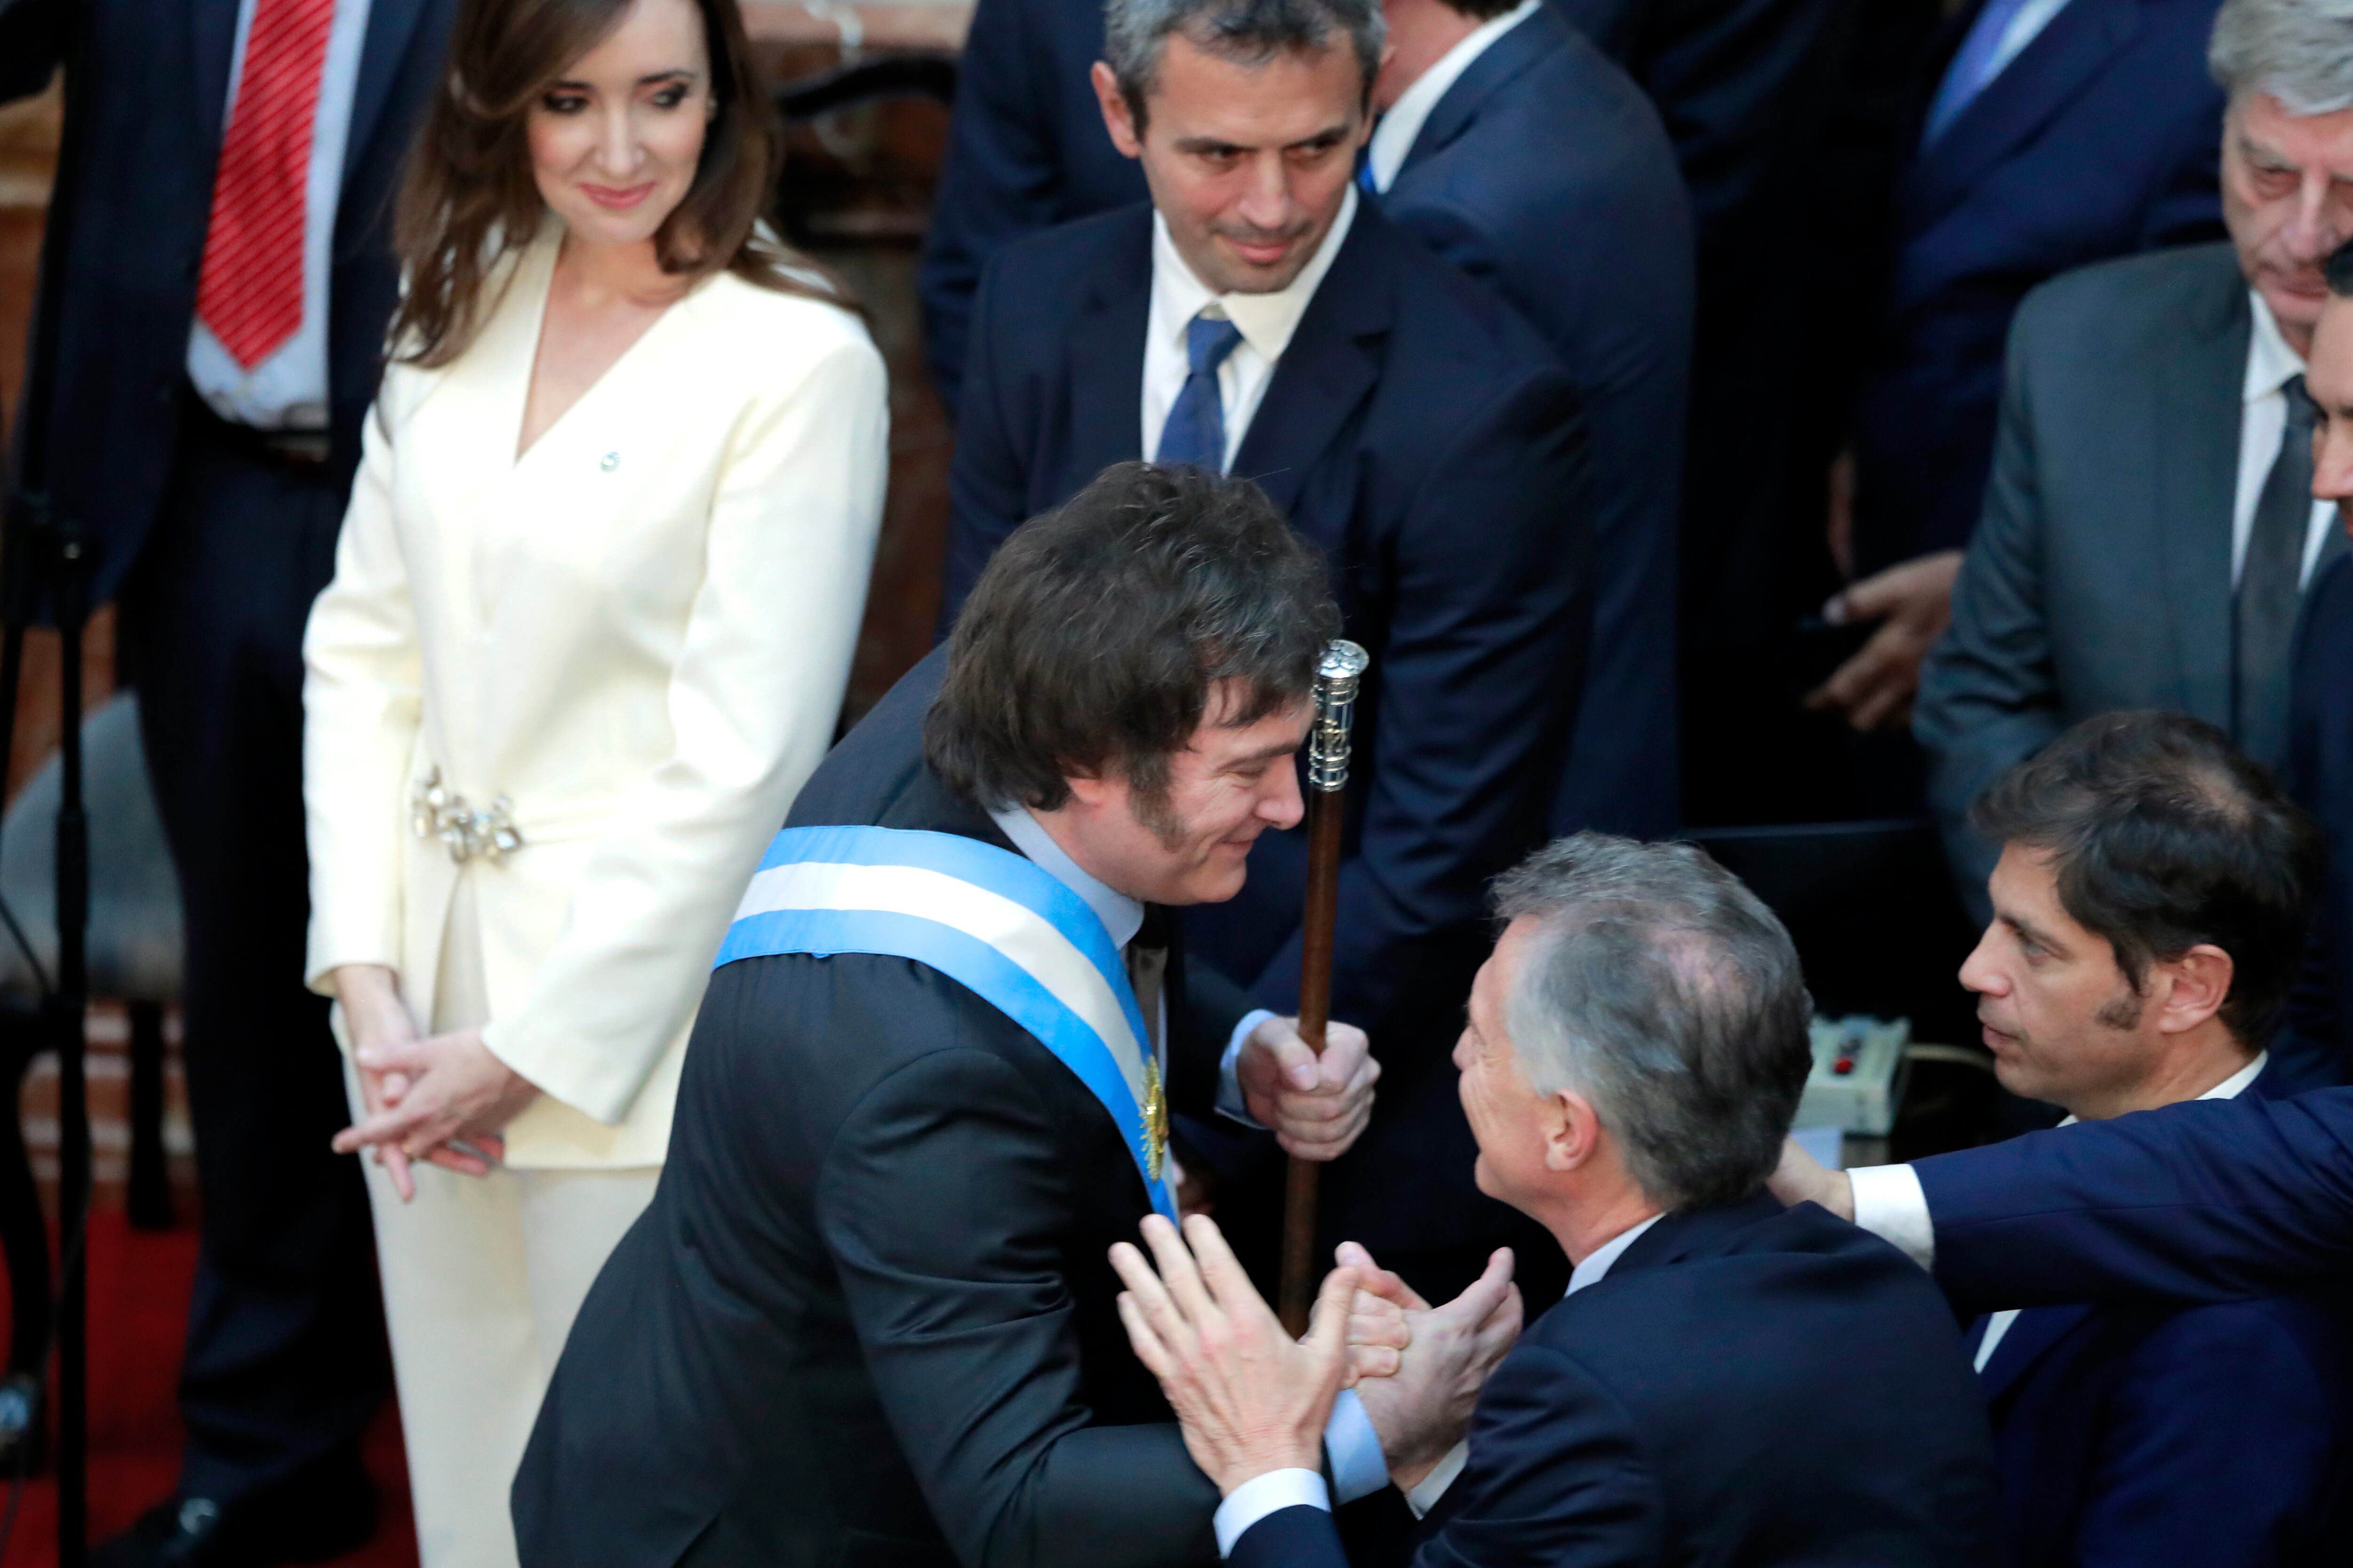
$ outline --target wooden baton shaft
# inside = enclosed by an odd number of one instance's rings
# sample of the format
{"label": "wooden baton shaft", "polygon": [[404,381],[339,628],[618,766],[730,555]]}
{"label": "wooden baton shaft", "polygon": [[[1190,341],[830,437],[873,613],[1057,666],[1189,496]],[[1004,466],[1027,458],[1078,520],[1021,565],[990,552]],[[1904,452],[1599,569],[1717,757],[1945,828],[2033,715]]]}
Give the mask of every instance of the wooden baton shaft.
{"label": "wooden baton shaft", "polygon": [[[1341,791],[1309,790],[1306,807],[1309,850],[1303,929],[1303,952],[1298,1030],[1304,1042],[1320,1056],[1324,1047],[1330,1002],[1344,796]],[[1294,1338],[1305,1334],[1314,1289],[1318,1163],[1293,1157],[1288,1163],[1279,1300],[1281,1321]]]}

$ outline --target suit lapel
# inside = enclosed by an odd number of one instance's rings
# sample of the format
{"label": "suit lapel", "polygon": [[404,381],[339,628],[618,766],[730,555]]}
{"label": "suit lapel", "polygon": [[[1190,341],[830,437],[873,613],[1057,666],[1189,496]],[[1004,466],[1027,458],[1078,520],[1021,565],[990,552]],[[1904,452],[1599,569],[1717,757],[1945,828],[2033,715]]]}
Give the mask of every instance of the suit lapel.
{"label": "suit lapel", "polygon": [[1979,1375],[1981,1395],[1989,1404],[1998,1399],[2063,1338],[2093,1315],[2096,1309],[2089,1303],[2023,1310],[2006,1333]]}
{"label": "suit lapel", "polygon": [[2030,138],[2067,104],[2133,37],[2139,27],[2139,0],[2072,0],[2035,39],[1963,109],[1940,137],[1922,151],[1907,181],[1904,199],[1909,230],[1922,229],[1970,190],[1989,169]]}
{"label": "suit lapel", "polygon": [[[1300,320],[1239,449],[1232,471],[1254,479],[1286,514],[1294,511],[1308,473],[1378,380],[1383,343],[1397,310],[1395,246],[1400,243],[1371,202],[1360,202],[1343,247]],[[1326,552],[1337,552],[1342,540],[1319,539]]]}
{"label": "suit lapel", "polygon": [[1070,454],[1067,469],[1048,497],[1032,497],[1035,505],[1051,505],[1074,493],[1111,464],[1151,456],[1141,448],[1141,402],[1144,356],[1149,323],[1152,270],[1152,208],[1137,208],[1133,229],[1096,272],[1082,319],[1069,341]]}
{"label": "suit lapel", "polygon": [[224,134],[231,71],[234,62],[239,0],[194,0],[189,8],[191,56],[198,121],[214,153],[206,171],[208,184]]}
{"label": "suit lapel", "polygon": [[356,165],[386,104],[390,89],[418,19],[430,0],[371,0],[344,154],[345,174]]}
{"label": "suit lapel", "polygon": [[1474,121],[1485,103],[1567,41],[1571,26],[1551,5],[1543,6],[1499,37],[1467,68],[1433,107],[1398,170],[1398,180],[1461,136]]}
{"label": "suit lapel", "polygon": [[2230,660],[2215,654],[2231,647],[2231,546],[2246,357],[2252,321],[2244,286],[2228,246],[2216,246],[2214,291],[2164,348],[2159,372],[2142,384],[2156,447],[2151,472],[2157,481],[2145,501],[2154,511],[2184,710],[2227,728],[2231,718]]}

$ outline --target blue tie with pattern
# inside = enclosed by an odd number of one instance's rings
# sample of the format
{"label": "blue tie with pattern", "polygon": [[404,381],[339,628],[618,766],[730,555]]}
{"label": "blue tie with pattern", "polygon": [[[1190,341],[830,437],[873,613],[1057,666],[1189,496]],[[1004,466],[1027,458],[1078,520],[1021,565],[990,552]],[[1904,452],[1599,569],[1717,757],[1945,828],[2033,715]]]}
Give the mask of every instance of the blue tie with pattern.
{"label": "blue tie with pattern", "polygon": [[1186,463],[1222,473],[1225,466],[1226,431],[1218,370],[1240,340],[1240,329],[1229,320],[1197,316],[1187,327],[1188,374],[1164,425],[1155,460],[1162,464]]}

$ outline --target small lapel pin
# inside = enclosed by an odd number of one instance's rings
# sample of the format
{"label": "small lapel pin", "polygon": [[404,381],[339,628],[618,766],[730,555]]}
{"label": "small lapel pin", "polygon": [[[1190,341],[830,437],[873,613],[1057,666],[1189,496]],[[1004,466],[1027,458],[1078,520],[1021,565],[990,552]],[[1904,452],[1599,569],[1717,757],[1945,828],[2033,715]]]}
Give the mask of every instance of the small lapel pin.
{"label": "small lapel pin", "polygon": [[620,454],[617,451],[609,451],[602,457],[599,467],[602,471],[608,473],[617,470],[620,461]]}

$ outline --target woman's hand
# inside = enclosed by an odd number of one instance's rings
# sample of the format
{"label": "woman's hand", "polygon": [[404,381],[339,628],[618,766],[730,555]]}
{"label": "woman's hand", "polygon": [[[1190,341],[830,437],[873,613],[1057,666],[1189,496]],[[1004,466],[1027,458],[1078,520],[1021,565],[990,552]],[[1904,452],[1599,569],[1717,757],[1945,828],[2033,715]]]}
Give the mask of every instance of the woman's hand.
{"label": "woman's hand", "polygon": [[[470,1175],[487,1174],[489,1161],[503,1154],[501,1130],[539,1097],[539,1089],[489,1052],[478,1027],[420,1039],[415,1037],[354,1050],[361,1071],[379,1073],[387,1086],[398,1084],[400,1093],[333,1140],[337,1152],[353,1152],[366,1146],[384,1150],[388,1170],[396,1152],[409,1160],[423,1158]],[[395,1176],[404,1200],[414,1195],[404,1169]],[[480,1152],[448,1146],[460,1142]]]}
{"label": "woman's hand", "polygon": [[[336,969],[329,975],[343,1011],[344,1025],[355,1059],[417,1040],[420,1032],[399,994],[396,972],[385,965],[348,964]],[[398,1103],[406,1088],[405,1077],[356,1067],[364,1112],[370,1119]],[[405,1201],[414,1194],[408,1156],[398,1147],[377,1146],[371,1156],[385,1166]]]}

